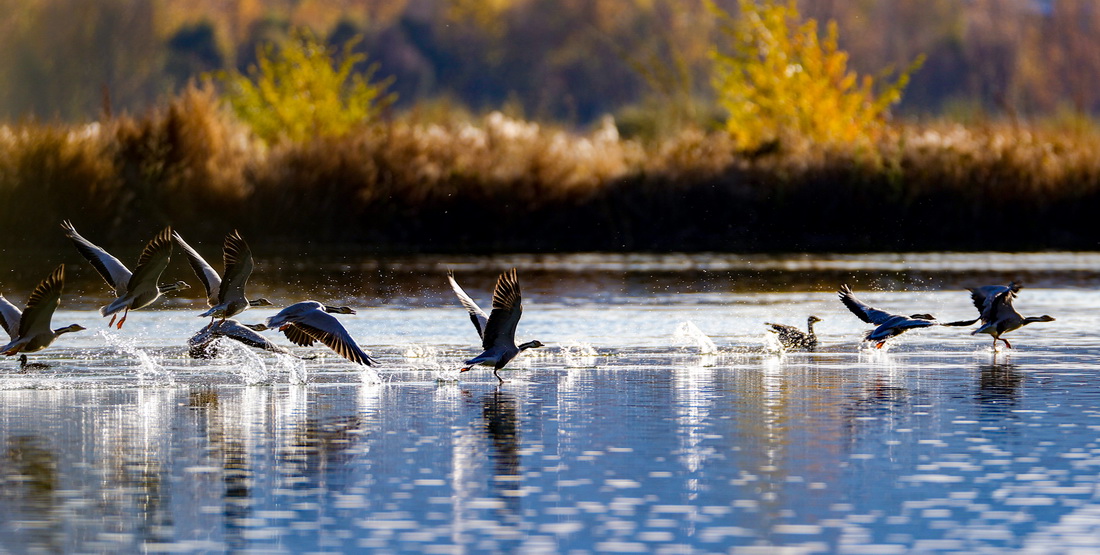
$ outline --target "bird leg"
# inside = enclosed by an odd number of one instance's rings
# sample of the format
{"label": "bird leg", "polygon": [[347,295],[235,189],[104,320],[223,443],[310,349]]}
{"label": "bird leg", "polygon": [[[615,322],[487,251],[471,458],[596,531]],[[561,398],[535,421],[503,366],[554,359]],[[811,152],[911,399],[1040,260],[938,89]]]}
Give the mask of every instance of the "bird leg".
{"label": "bird leg", "polygon": [[116,314],[113,314],[111,319],[109,322],[108,326],[109,328],[114,326],[114,323],[117,316],[117,312]]}
{"label": "bird leg", "polygon": [[1007,348],[1011,349],[1013,348],[1011,344],[1006,340],[1002,338],[998,338],[999,340],[1004,342],[1007,347]]}
{"label": "bird leg", "polygon": [[[120,320],[119,320],[117,325],[117,329],[121,329],[128,315],[129,308],[127,307],[124,312],[124,314]],[[113,317],[112,320],[113,322]]]}
{"label": "bird leg", "polygon": [[498,371],[500,369],[494,369],[494,376],[496,376],[499,381],[499,385],[503,385],[504,384],[504,380],[499,376]]}
{"label": "bird leg", "polygon": [[880,349],[884,347],[885,341],[881,341],[877,343],[876,348]]}
{"label": "bird leg", "polygon": [[460,373],[469,371],[472,368],[468,367],[463,367],[462,369],[461,367],[459,371]]}
{"label": "bird leg", "polygon": [[27,357],[25,354],[21,354],[19,359],[20,363],[20,371],[22,372],[26,372],[25,368],[27,364]]}

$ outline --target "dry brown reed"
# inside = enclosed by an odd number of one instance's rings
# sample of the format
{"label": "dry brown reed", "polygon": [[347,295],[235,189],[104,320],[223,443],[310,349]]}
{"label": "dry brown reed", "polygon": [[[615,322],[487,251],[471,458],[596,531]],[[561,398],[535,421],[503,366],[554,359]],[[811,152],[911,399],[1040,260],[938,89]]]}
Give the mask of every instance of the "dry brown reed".
{"label": "dry brown reed", "polygon": [[584,133],[489,113],[481,118],[428,121],[402,118],[366,127],[343,137],[264,146],[220,107],[210,89],[191,88],[154,112],[75,126],[28,122],[0,127],[0,225],[9,245],[39,246],[61,244],[57,223],[66,218],[107,244],[171,224],[200,241],[216,241],[231,228],[240,228],[253,242],[361,248],[374,251],[691,250],[834,250],[1096,248],[1094,217],[1100,205],[1100,130],[1091,125],[1063,127],[992,124],[965,126],[944,122],[893,125],[889,136],[873,149],[827,147],[791,141],[742,152],[725,133],[687,129],[671,137],[645,144],[621,138],[610,118]]}

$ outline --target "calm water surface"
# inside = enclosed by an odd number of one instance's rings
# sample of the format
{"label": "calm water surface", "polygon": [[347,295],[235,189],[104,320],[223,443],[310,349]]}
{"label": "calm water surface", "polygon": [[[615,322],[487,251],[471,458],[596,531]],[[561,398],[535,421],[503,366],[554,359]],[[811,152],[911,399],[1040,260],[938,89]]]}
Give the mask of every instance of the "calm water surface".
{"label": "calm water surface", "polygon": [[[30,358],[52,367],[22,374],[9,358],[0,370],[0,550],[88,552],[355,552],[546,552],[772,553],[778,545],[795,552],[1060,551],[1100,549],[1100,291],[1100,255],[1076,253],[1019,255],[988,253],[795,257],[716,255],[587,255],[484,258],[318,259],[303,263],[259,261],[254,290],[282,306],[311,296],[359,307],[358,315],[340,317],[354,337],[380,360],[380,384],[369,383],[358,368],[318,349],[316,360],[300,361],[228,344],[217,360],[188,359],[184,341],[203,324],[198,293],[166,300],[159,310],[134,312],[122,330],[109,331],[94,309],[107,301],[105,288],[77,259],[69,260],[70,283],[54,324],[79,323],[89,328]],[[965,287],[1013,280],[1026,281],[1016,307],[1026,315],[1051,314],[1058,319],[1009,334],[1016,349],[992,351],[990,339],[958,329],[917,330],[879,351],[861,350],[858,339],[867,328],[836,301],[835,287],[845,280],[872,306],[905,313],[930,312],[946,320],[973,317]],[[497,271],[518,264],[525,297],[519,336],[548,344],[513,361],[501,388],[488,370],[457,374],[461,361],[478,353],[475,331],[445,284],[445,271],[452,267],[469,293],[486,307]],[[822,347],[815,353],[778,353],[763,322],[803,324],[810,313],[819,316]],[[9,275],[2,293],[20,304],[37,278]],[[252,309],[241,320],[258,321],[276,311]],[[172,276],[196,281],[173,262]]]}

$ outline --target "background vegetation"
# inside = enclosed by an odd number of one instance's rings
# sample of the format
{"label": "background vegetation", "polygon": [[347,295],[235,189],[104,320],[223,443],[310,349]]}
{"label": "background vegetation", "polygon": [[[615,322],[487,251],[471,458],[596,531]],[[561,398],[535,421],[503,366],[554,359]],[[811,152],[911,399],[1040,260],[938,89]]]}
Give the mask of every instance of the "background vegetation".
{"label": "background vegetation", "polygon": [[1088,1],[899,0],[892,2],[787,2],[640,0],[350,0],[334,5],[318,1],[0,0],[0,116],[0,226],[7,250],[55,243],[57,223],[66,218],[105,244],[143,236],[169,222],[199,241],[218,241],[230,228],[239,228],[254,242],[392,251],[685,250],[824,250],[1096,248],[1093,215],[1100,206],[1100,131],[1090,116],[1099,106],[1100,50],[1091,43],[1100,21]]}

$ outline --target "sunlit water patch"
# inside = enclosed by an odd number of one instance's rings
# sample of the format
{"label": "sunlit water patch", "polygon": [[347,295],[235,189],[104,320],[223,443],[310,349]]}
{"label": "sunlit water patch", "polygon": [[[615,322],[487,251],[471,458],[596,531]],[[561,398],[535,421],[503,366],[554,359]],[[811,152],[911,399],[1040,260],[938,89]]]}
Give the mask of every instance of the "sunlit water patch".
{"label": "sunlit water patch", "polygon": [[[1081,285],[1081,259],[1060,254],[1024,265],[1034,275],[1046,264],[1066,266],[1068,274],[1044,273],[1045,286],[1025,288],[1016,305],[1025,314],[1052,314],[1058,321],[1029,326],[1008,336],[1017,348],[992,350],[990,337],[947,328],[914,329],[877,350],[861,344],[868,327],[837,302],[835,286],[753,291],[699,278],[701,272],[746,271],[729,257],[590,257],[524,257],[524,313],[517,335],[547,344],[523,353],[501,373],[507,382],[499,387],[489,368],[458,374],[461,363],[481,353],[481,342],[440,276],[427,275],[419,295],[426,305],[387,306],[388,289],[347,299],[360,313],[340,317],[351,335],[381,363],[369,373],[321,347],[293,348],[275,331],[266,336],[307,359],[278,355],[226,341],[214,359],[190,359],[185,342],[202,324],[195,309],[135,310],[122,330],[110,330],[93,310],[63,308],[54,321],[87,326],[30,358],[48,367],[21,373],[13,357],[0,362],[0,551],[153,552],[236,551],[269,552],[771,552],[972,552],[1096,550],[1100,482],[1100,294]],[[974,312],[966,291],[955,287],[899,288],[900,276],[887,287],[859,287],[863,300],[883,309],[961,319]],[[813,352],[780,352],[763,322],[803,323],[810,314],[819,316],[819,347]],[[842,256],[785,262],[752,257],[742,265],[800,272],[868,271],[874,258]],[[1011,258],[990,256],[986,265],[952,254],[943,280],[958,280],[956,270],[1003,271]],[[615,272],[649,264],[663,274],[648,281],[636,272],[624,280],[578,270],[589,262]],[[495,271],[495,261],[456,267],[456,271]],[[251,322],[274,314],[274,307],[245,312]],[[935,273],[931,254],[914,267]]]}

